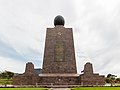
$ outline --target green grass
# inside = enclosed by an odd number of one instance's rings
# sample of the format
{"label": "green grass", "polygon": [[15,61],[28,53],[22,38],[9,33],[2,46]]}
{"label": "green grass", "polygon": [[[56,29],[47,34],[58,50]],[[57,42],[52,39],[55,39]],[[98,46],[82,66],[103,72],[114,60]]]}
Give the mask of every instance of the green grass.
{"label": "green grass", "polygon": [[0,90],[47,90],[49,89],[43,88],[0,88]]}
{"label": "green grass", "polygon": [[70,90],[120,90],[120,87],[80,87],[78,88],[74,88]]}

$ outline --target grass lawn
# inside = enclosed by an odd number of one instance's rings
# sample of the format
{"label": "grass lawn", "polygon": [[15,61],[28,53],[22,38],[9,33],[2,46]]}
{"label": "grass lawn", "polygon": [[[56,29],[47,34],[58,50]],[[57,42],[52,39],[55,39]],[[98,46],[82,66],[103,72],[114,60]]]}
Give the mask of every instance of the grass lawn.
{"label": "grass lawn", "polygon": [[74,88],[70,90],[120,90],[120,87],[80,87],[78,88]]}
{"label": "grass lawn", "polygon": [[43,88],[0,88],[0,90],[47,90],[49,89]]}

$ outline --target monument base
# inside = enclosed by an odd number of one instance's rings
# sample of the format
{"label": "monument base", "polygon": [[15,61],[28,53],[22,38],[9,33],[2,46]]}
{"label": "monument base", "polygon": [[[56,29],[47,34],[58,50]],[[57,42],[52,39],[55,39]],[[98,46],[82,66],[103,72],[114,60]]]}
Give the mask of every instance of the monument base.
{"label": "monument base", "polygon": [[35,75],[33,75],[27,76],[23,74],[24,75],[20,75],[14,76],[13,80],[14,78],[14,83],[12,84],[17,85],[37,85],[35,84],[40,85],[79,85],[80,83],[79,75],[77,74],[39,74],[39,76]]}
{"label": "monument base", "polygon": [[91,86],[95,85],[96,86],[103,85],[105,84],[104,77],[103,75],[95,74],[90,75],[86,75],[82,74],[83,75],[73,74],[39,74],[39,76],[37,75],[33,75],[27,76],[23,74],[24,75],[20,75],[14,76],[13,80],[14,80],[13,84],[16,85],[34,85],[47,86],[51,86],[49,87],[54,86],[72,86],[76,85],[87,86]]}
{"label": "monument base", "polygon": [[[26,69],[25,73],[17,75],[13,77],[13,85],[22,85],[20,86],[28,85],[26,86],[30,85],[28,86],[32,85],[35,86],[39,87],[37,86],[46,87],[73,87],[77,85],[80,86],[94,86],[94,85],[96,86],[101,85],[99,86],[104,85],[105,85],[105,77],[104,75],[100,75],[95,73],[93,73],[93,68],[91,63],[87,63],[85,64],[83,72],[84,72],[83,74],[69,73],[63,73],[65,74],[57,73],[44,73],[38,74],[34,73],[34,68],[33,64],[31,63],[27,63],[26,65],[27,69]],[[33,68],[31,68],[32,66]]]}
{"label": "monument base", "polygon": [[45,84],[43,85],[79,85],[80,83],[79,79],[80,81],[79,76],[78,74],[39,74],[39,79],[40,77],[39,84],[41,85]]}

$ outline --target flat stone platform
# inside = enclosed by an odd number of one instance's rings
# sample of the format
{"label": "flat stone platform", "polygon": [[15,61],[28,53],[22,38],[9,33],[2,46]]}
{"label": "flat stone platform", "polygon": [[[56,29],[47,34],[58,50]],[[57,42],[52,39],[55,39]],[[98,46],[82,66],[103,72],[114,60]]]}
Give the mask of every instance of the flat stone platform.
{"label": "flat stone platform", "polygon": [[79,77],[81,75],[77,74],[62,74],[56,73],[58,74],[39,74],[40,77],[47,77],[45,76],[50,77],[54,77],[58,76],[63,77]]}

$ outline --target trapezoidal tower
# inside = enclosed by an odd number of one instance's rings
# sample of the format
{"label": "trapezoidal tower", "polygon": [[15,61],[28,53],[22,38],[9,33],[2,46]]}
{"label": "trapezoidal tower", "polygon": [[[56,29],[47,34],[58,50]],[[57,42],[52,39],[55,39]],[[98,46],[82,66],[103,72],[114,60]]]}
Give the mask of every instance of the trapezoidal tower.
{"label": "trapezoidal tower", "polygon": [[55,16],[54,23],[55,27],[53,28],[47,28],[46,35],[45,46],[44,55],[43,64],[43,68],[42,73],[45,74],[49,74],[47,73],[52,74],[77,74],[76,64],[75,55],[74,44],[72,28],[65,28],[64,25],[65,22],[63,17],[59,15],[56,18]]}

